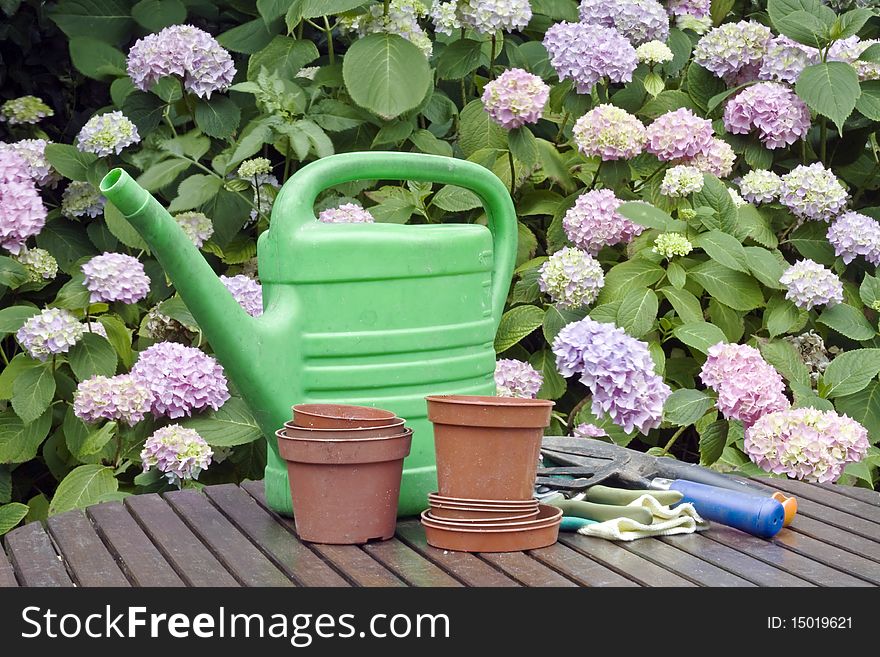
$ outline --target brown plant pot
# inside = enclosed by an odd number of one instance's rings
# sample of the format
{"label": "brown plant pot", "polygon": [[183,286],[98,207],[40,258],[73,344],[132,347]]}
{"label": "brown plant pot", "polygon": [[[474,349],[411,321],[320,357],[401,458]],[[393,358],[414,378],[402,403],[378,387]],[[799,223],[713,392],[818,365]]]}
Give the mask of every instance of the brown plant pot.
{"label": "brown plant pot", "polygon": [[287,437],[284,429],[276,432],[280,454],[287,462],[296,527],[299,537],[309,542],[335,544],[360,544],[375,540],[385,540],[394,536],[403,460],[410,452],[412,429],[391,436],[343,440]]}
{"label": "brown plant pot", "polygon": [[291,422],[286,422],[282,430],[286,437],[292,438],[344,440],[365,438],[384,437],[401,433],[404,429],[405,420],[398,418],[384,426],[374,427],[354,427],[333,429],[329,428],[322,428],[300,427]]}
{"label": "brown plant pot", "polygon": [[431,505],[428,517],[432,519],[445,520],[457,520],[465,522],[503,522],[519,520],[526,520],[534,518],[538,515],[537,504],[535,509],[501,509],[489,507],[450,507],[438,505]]}
{"label": "brown plant pot", "polygon": [[423,512],[421,521],[425,529],[427,542],[434,547],[448,550],[468,552],[512,552],[542,548],[554,544],[557,540],[563,510],[540,504],[538,516],[534,520],[503,523],[469,523],[450,521],[441,521],[427,517],[427,512]]}
{"label": "brown plant pot", "polygon": [[522,508],[537,509],[538,505],[538,500],[533,498],[525,500],[498,500],[458,498],[439,495],[438,493],[429,493],[428,498],[430,504],[435,505],[468,507],[475,506],[498,508]]}
{"label": "brown plant pot", "polygon": [[440,395],[427,397],[428,417],[434,425],[435,444],[439,493],[443,496],[463,498],[497,500],[528,500],[532,498],[543,431],[549,424],[553,401],[479,396]]}
{"label": "brown plant pot", "polygon": [[393,412],[371,407],[337,404],[300,404],[292,407],[294,425],[301,427],[306,427],[332,429],[388,426],[398,419]]}

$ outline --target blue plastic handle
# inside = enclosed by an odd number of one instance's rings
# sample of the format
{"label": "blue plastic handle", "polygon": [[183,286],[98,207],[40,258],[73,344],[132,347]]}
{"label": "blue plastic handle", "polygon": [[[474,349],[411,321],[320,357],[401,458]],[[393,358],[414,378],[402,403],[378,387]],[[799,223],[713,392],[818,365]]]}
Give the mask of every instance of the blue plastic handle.
{"label": "blue plastic handle", "polygon": [[561,520],[560,531],[565,532],[577,532],[582,527],[593,524],[596,524],[596,521],[577,517],[565,516]]}
{"label": "blue plastic handle", "polygon": [[772,538],[782,529],[784,521],[784,509],[781,503],[775,499],[716,487],[685,480],[674,480],[668,488],[681,492],[684,496],[681,502],[690,502],[701,516],[705,519],[729,526],[762,538]]}

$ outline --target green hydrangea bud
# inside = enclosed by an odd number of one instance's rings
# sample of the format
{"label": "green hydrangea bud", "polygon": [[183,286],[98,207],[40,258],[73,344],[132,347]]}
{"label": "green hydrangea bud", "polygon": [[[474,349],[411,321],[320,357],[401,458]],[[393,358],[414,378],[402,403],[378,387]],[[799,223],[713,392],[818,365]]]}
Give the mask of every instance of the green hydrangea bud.
{"label": "green hydrangea bud", "polygon": [[271,172],[271,163],[269,159],[260,157],[247,160],[241,163],[238,170],[238,176],[241,178],[245,178],[249,179],[262,174],[267,174]]}
{"label": "green hydrangea bud", "polygon": [[38,97],[28,95],[6,101],[0,108],[0,120],[8,122],[10,125],[23,124],[36,124],[41,118],[49,117],[54,115],[54,111]]}
{"label": "green hydrangea bud", "polygon": [[686,255],[692,251],[693,247],[690,241],[684,236],[678,233],[662,233],[656,238],[654,243],[653,252],[660,254],[669,259],[675,256],[682,256]]}
{"label": "green hydrangea bud", "polygon": [[683,220],[690,221],[696,218],[696,213],[693,209],[689,208],[681,208],[678,212],[679,217]]}

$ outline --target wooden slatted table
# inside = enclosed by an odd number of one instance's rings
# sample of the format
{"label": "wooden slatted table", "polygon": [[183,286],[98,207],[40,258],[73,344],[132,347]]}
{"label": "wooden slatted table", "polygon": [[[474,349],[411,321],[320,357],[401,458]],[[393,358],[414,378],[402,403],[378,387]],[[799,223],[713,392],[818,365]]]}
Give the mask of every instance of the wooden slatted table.
{"label": "wooden slatted table", "polygon": [[593,586],[880,586],[880,492],[773,479],[772,486],[799,497],[799,513],[793,525],[768,542],[716,524],[704,533],[618,543],[564,533],[556,545],[534,551],[504,554],[468,554],[443,551],[428,546],[417,519],[401,520],[393,540],[361,546],[331,546],[304,543],[297,538],[293,522],[267,510],[261,482],[212,486],[203,489],[137,496],[51,517],[45,526],[35,522],[9,532],[0,551],[0,587],[29,586],[370,586],[491,587],[544,586],[558,587]]}

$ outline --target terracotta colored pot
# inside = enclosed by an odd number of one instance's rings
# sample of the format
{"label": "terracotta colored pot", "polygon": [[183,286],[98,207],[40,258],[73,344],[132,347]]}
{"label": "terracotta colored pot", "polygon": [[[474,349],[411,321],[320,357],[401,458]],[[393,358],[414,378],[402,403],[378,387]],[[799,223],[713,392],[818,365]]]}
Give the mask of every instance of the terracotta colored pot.
{"label": "terracotta colored pot", "polygon": [[393,412],[371,407],[336,404],[300,404],[292,407],[294,424],[300,427],[307,427],[331,429],[388,426],[398,419]]}
{"label": "terracotta colored pot", "polygon": [[432,505],[455,506],[462,506],[466,507],[475,506],[481,506],[495,508],[503,507],[506,508],[522,508],[537,509],[538,505],[538,500],[534,499],[522,500],[487,500],[479,499],[457,498],[439,495],[438,493],[430,493],[428,497],[429,501]]}
{"label": "terracotta colored pot", "polygon": [[431,505],[428,517],[432,519],[445,520],[475,521],[484,522],[489,521],[493,522],[504,521],[525,520],[535,518],[538,514],[537,504],[535,509],[501,509],[489,507],[450,507],[438,505]]}
{"label": "terracotta colored pot", "polygon": [[332,429],[328,428],[320,428],[300,427],[291,422],[286,422],[282,430],[288,438],[324,439],[345,440],[362,438],[383,437],[401,433],[404,428],[405,420],[398,418],[384,426],[376,427],[356,427]]}
{"label": "terracotta colored pot", "polygon": [[549,424],[553,401],[494,397],[449,395],[427,397],[428,417],[434,424],[434,431],[439,494],[450,497],[497,500],[528,500],[532,498],[543,431]]}
{"label": "terracotta colored pot", "polygon": [[562,510],[540,504],[538,517],[530,521],[518,521],[507,523],[490,523],[484,524],[443,521],[427,518],[427,512],[422,513],[422,523],[425,529],[427,542],[434,547],[448,550],[468,552],[510,552],[542,548],[554,544],[557,540],[562,514]]}
{"label": "terracotta colored pot", "polygon": [[395,531],[398,501],[404,459],[410,452],[412,429],[393,436],[344,440],[295,438],[286,438],[283,428],[277,432],[280,455],[287,461],[296,530],[301,539],[312,542],[335,544],[361,544],[373,540],[391,539]]}

